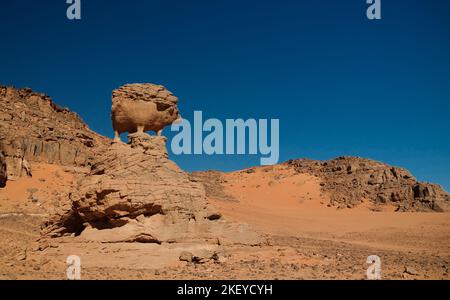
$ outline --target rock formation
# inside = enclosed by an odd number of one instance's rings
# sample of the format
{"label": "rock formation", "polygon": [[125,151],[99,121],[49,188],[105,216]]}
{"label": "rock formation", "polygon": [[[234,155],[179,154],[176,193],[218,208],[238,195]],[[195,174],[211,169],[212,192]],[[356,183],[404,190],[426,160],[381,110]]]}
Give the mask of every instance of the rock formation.
{"label": "rock formation", "polygon": [[200,241],[220,245],[231,243],[250,244],[259,244],[262,240],[260,236],[244,225],[232,224],[221,219],[221,214],[208,208],[204,189],[200,183],[192,181],[189,176],[178,168],[168,157],[165,144],[166,137],[151,136],[144,133],[134,133],[129,136],[131,144],[114,143],[103,153],[98,155],[94,161],[90,174],[80,180],[77,190],[70,194],[71,203],[62,211],[46,224],[44,233],[54,237],[74,234],[83,240],[107,242],[182,243]]}
{"label": "rock formation", "polygon": [[[116,143],[91,131],[76,114],[54,104],[48,96],[30,90],[0,86],[0,178],[0,184],[4,184],[6,179],[15,180],[22,176],[31,176],[33,163],[46,163],[69,167],[79,179],[76,189],[71,190],[65,197],[58,197],[60,203],[51,217],[42,228],[44,237],[78,236],[79,239],[106,242],[126,241],[161,243],[200,241],[215,245],[229,243],[258,244],[263,240],[259,235],[244,225],[230,223],[221,219],[221,214],[208,206],[202,184],[190,179],[189,175],[178,168],[168,157],[165,137],[151,136],[128,127],[130,144]],[[177,99],[161,86],[149,85],[130,85],[114,91],[114,105],[119,121],[121,110],[125,107],[127,122],[136,125],[144,124],[143,130],[160,130],[178,118]],[[153,113],[141,115],[134,105],[143,103],[145,108],[154,107]]]}
{"label": "rock formation", "polygon": [[299,160],[292,160],[286,163],[298,172],[311,174],[319,177],[322,181],[322,190],[330,194],[331,200],[330,205],[340,207],[352,207],[358,205],[364,199],[380,205],[390,203],[397,206],[398,211],[450,211],[450,195],[446,192],[438,185],[427,183],[419,182],[405,169],[394,167],[372,160],[355,157],[340,157],[326,162],[303,159]]}
{"label": "rock formation", "polygon": [[163,86],[145,83],[147,84],[129,84],[121,87],[113,91],[112,104],[112,118],[113,128],[115,132],[115,141],[120,141],[120,134],[126,132],[131,133],[149,131],[155,131],[160,137],[164,128],[180,118],[177,106],[178,98],[176,97]]}
{"label": "rock formation", "polygon": [[23,176],[31,175],[30,162],[43,162],[67,166],[88,166],[95,153],[103,146],[109,144],[108,139],[93,132],[89,129],[76,113],[71,112],[67,109],[59,107],[46,95],[34,92],[29,89],[17,89],[10,87],[0,86],[0,150],[4,153],[6,162],[8,179],[13,180]]}

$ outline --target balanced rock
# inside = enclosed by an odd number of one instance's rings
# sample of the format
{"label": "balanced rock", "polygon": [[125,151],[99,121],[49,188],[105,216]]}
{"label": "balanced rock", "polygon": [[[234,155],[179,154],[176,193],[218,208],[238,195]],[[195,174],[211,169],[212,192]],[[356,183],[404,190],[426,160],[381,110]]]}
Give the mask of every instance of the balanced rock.
{"label": "balanced rock", "polygon": [[178,99],[162,85],[158,85],[146,83],[144,84],[129,84],[121,87],[113,91],[112,100],[112,112],[111,114],[113,126],[115,133],[115,141],[120,141],[120,134],[125,132],[132,133],[138,132],[142,133],[146,131],[155,131],[160,136],[164,127],[170,125],[180,118],[178,107],[177,108]]}

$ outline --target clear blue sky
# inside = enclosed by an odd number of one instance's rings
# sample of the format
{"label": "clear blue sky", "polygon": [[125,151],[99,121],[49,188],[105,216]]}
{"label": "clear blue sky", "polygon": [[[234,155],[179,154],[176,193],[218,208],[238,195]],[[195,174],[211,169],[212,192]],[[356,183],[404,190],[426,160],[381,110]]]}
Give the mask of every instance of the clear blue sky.
{"label": "clear blue sky", "polygon": [[[407,168],[421,180],[437,182],[450,191],[450,0],[382,0],[382,21],[368,21],[365,16],[366,0],[275,1],[251,0],[191,0],[169,1],[134,0],[122,1],[82,0],[82,21],[67,21],[65,0],[22,0],[18,1],[2,1],[0,5],[0,83],[20,87],[26,86],[48,94],[59,104],[78,112],[93,130],[112,137],[110,117],[111,91],[124,83],[149,82],[164,84],[180,98],[180,107],[184,117],[191,119],[194,110],[202,110],[205,117],[226,118],[279,118],[281,129],[280,143],[281,161],[303,157],[327,159],[342,155],[362,156]],[[182,156],[172,158],[183,168],[189,170],[214,169],[231,170],[259,164],[259,156]]]}

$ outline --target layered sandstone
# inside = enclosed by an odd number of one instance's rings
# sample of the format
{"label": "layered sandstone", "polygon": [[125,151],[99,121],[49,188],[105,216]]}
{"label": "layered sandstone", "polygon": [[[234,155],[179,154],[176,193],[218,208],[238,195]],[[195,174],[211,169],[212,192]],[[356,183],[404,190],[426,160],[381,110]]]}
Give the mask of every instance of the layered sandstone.
{"label": "layered sandstone", "polygon": [[53,103],[52,99],[46,95],[34,92],[29,89],[16,89],[12,87],[0,86],[0,150],[4,153],[6,162],[8,179],[13,180],[25,176],[32,176],[32,170],[30,164],[34,162],[41,162],[66,166],[88,166],[97,151],[109,143],[108,139],[97,134],[90,130],[77,114],[59,106]]}
{"label": "layered sandstone", "polygon": [[69,195],[71,203],[45,225],[44,234],[54,237],[73,235],[80,236],[80,239],[106,242],[184,243],[198,241],[221,245],[230,243],[249,244],[259,244],[262,240],[259,235],[243,225],[229,223],[221,219],[221,214],[209,208],[202,184],[191,180],[188,174],[179,169],[168,157],[164,137],[150,136],[144,133],[130,134],[130,144],[115,143],[95,158],[91,171],[87,176],[81,179],[76,190]]}

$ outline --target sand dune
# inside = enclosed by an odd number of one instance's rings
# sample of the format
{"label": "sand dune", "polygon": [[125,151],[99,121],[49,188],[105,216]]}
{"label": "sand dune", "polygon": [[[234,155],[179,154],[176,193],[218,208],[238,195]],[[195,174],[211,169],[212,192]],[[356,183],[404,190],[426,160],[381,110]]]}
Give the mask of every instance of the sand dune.
{"label": "sand dune", "polygon": [[386,205],[382,211],[371,211],[372,205],[368,201],[357,207],[349,209],[338,209],[327,206],[328,196],[320,191],[320,179],[307,174],[296,174],[290,169],[283,166],[278,166],[269,171],[265,168],[257,168],[250,172],[236,172],[224,174],[224,192],[233,196],[238,202],[226,201],[210,198],[211,202],[228,218],[249,224],[263,232],[280,235],[287,235],[344,241],[384,249],[392,249],[408,251],[436,251],[448,255],[450,251],[450,213],[404,213],[394,212],[394,207]]}

